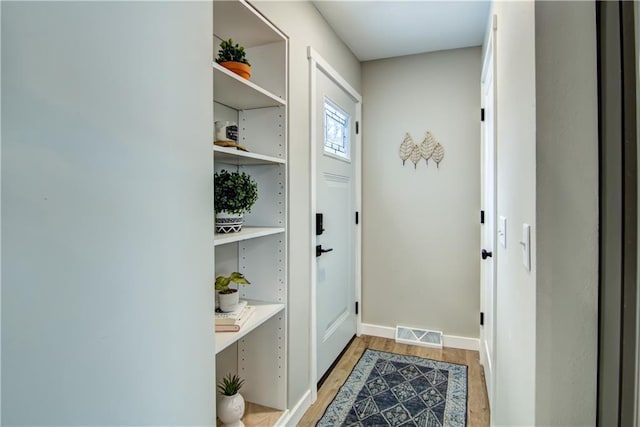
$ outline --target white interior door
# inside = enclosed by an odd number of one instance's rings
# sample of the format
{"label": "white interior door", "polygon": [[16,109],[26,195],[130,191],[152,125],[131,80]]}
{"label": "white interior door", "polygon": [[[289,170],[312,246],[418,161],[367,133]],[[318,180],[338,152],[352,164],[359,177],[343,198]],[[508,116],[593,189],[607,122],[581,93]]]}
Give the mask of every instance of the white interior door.
{"label": "white interior door", "polygon": [[482,129],[482,180],[481,201],[484,214],[484,222],[481,227],[481,252],[482,256],[481,267],[481,315],[483,319],[481,327],[481,346],[480,357],[484,370],[490,407],[493,402],[495,359],[495,302],[496,270],[495,266],[497,249],[496,244],[496,175],[495,152],[495,111],[494,80],[492,46],[490,41],[483,70],[482,89],[482,102],[484,106],[484,117]]}
{"label": "white interior door", "polygon": [[317,380],[322,377],[356,333],[355,290],[355,226],[355,150],[356,104],[353,98],[323,72],[318,72],[316,82],[316,179],[316,212],[322,215],[322,227],[316,227],[316,320]]}

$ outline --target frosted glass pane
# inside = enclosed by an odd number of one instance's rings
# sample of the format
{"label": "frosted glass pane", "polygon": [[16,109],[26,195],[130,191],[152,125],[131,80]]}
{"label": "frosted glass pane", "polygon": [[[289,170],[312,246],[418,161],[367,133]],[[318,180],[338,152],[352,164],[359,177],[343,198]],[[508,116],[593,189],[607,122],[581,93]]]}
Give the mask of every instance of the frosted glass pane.
{"label": "frosted glass pane", "polygon": [[324,151],[328,153],[339,156],[350,161],[350,135],[349,126],[351,117],[334,103],[327,99],[324,100]]}

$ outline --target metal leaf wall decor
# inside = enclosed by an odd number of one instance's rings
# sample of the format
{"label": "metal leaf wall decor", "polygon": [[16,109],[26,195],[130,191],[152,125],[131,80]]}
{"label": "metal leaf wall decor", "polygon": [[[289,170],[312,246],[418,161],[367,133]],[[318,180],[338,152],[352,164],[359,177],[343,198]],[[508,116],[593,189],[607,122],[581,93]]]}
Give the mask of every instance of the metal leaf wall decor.
{"label": "metal leaf wall decor", "polygon": [[428,166],[428,161],[431,157],[436,146],[436,142],[431,133],[427,131],[424,139],[420,146],[421,154],[425,161]]}
{"label": "metal leaf wall decor", "polygon": [[402,160],[404,165],[406,160],[409,159],[413,151],[416,146],[413,139],[409,133],[405,133],[405,137],[400,145],[399,151],[399,155]]}
{"label": "metal leaf wall decor", "polygon": [[443,146],[439,143],[437,143],[434,149],[432,156],[433,160],[436,162],[438,169],[439,167],[439,163],[443,160],[444,156],[444,150]]}
{"label": "metal leaf wall decor", "polygon": [[411,160],[414,164],[414,169],[416,168],[421,158],[424,158],[427,165],[429,159],[433,159],[439,170],[439,163],[443,160],[445,152],[444,148],[440,142],[438,142],[431,132],[427,131],[421,145],[416,144],[411,136],[407,131],[399,148],[399,154],[404,166],[407,159]]}
{"label": "metal leaf wall decor", "polygon": [[417,168],[417,165],[421,158],[422,158],[421,151],[419,147],[420,146],[415,145],[412,151],[410,156],[410,160],[414,163],[414,169]]}

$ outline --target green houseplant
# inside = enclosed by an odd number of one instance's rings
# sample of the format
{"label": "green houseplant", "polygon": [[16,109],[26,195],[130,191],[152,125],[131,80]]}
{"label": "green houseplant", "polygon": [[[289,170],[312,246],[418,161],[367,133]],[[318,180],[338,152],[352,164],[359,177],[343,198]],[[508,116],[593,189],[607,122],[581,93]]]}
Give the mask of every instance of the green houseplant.
{"label": "green houseplant", "polygon": [[246,79],[249,79],[251,75],[251,68],[250,64],[246,58],[246,53],[244,47],[234,43],[232,39],[224,40],[220,43],[220,48],[216,62],[222,66]]}
{"label": "green houseplant", "polygon": [[237,375],[227,374],[218,384],[217,388],[220,393],[217,402],[217,415],[225,426],[241,426],[244,424],[240,421],[244,413],[245,405],[244,399],[239,392],[245,382]]}
{"label": "green houseplant", "polygon": [[246,285],[251,283],[244,276],[244,275],[238,272],[233,272],[228,276],[221,275],[215,278],[215,288],[218,299],[220,312],[233,312],[237,308],[239,301],[239,294],[238,289],[229,288],[231,282],[241,285]]}
{"label": "green houseplant", "polygon": [[232,396],[238,393],[243,385],[245,381],[236,375],[227,374],[218,384],[218,389],[221,394],[227,396]]}
{"label": "green houseplant", "polygon": [[244,221],[243,218],[244,212],[249,212],[251,208],[255,203],[258,197],[257,183],[246,172],[231,172],[222,170],[214,174],[214,204],[216,216],[216,232],[223,233],[236,232],[241,230]]}

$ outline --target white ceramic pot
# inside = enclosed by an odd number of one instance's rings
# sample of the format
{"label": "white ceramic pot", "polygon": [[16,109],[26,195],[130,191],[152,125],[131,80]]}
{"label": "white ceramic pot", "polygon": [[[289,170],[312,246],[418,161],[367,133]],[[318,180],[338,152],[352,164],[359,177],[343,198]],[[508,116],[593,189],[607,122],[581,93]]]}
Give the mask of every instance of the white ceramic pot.
{"label": "white ceramic pot", "polygon": [[223,423],[223,426],[230,427],[243,427],[244,423],[240,420],[244,414],[245,406],[244,399],[240,393],[230,396],[220,395],[217,400],[217,415]]}
{"label": "white ceramic pot", "polygon": [[239,293],[236,289],[235,292],[229,293],[224,293],[218,292],[219,309],[223,312],[233,312],[237,308],[239,301]]}
{"label": "white ceramic pot", "polygon": [[228,121],[215,121],[215,137],[216,141],[226,141],[237,142],[238,137],[237,123]]}
{"label": "white ceramic pot", "polygon": [[216,232],[221,233],[227,233],[236,232],[241,231],[244,220],[243,215],[233,214],[223,211],[216,214],[215,222],[216,228]]}

